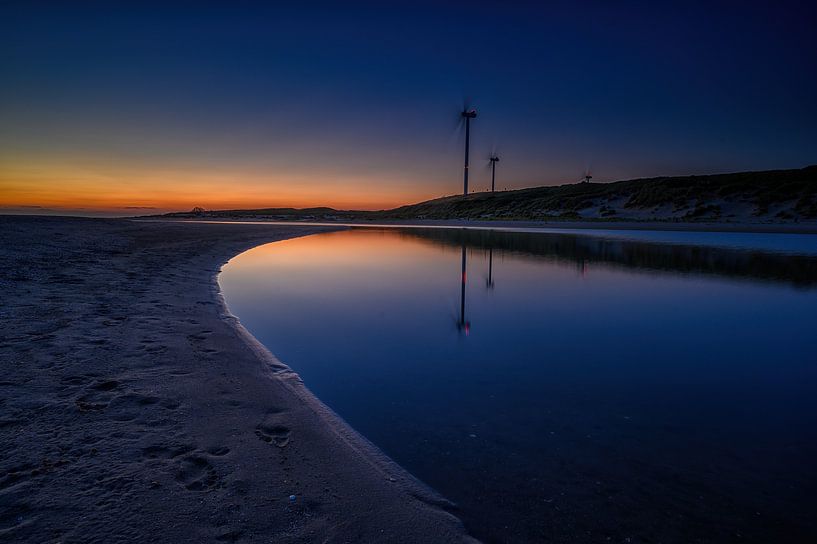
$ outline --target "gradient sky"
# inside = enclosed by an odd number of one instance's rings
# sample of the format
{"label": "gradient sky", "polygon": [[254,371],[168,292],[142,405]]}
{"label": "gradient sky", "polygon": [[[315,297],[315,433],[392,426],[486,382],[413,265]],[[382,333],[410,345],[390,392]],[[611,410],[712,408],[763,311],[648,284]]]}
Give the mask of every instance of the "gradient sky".
{"label": "gradient sky", "polygon": [[491,182],[486,160],[494,145],[501,155],[498,186],[510,188],[577,182],[589,166],[597,182],[648,176],[800,167],[817,162],[817,2],[543,2],[535,6],[499,2],[382,4],[380,9],[360,4],[223,2],[156,3],[0,2],[0,213],[19,210],[127,214],[158,210],[315,205],[377,209],[459,192],[462,186],[462,142],[455,127],[464,96],[480,111],[472,132],[472,187],[483,191]]}

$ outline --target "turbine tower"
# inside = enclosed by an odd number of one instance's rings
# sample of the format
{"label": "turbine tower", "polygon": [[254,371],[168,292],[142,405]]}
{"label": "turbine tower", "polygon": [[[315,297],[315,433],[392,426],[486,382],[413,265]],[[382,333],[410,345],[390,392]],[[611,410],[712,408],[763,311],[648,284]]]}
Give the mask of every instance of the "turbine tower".
{"label": "turbine tower", "polygon": [[464,172],[464,187],[463,196],[468,194],[469,155],[470,125],[471,119],[476,118],[477,114],[476,109],[470,109],[466,105],[461,113],[461,118],[465,120],[465,149]]}
{"label": "turbine tower", "polygon": [[496,164],[500,159],[496,154],[492,154],[489,160],[491,164],[492,173],[492,177],[491,192],[495,192],[495,176]]}

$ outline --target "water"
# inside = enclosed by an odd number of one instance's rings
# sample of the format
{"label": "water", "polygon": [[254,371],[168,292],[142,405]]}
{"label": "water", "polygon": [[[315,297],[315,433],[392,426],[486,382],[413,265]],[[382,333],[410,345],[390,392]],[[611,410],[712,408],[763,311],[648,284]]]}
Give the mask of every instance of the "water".
{"label": "water", "polygon": [[359,229],[268,244],[244,253],[226,265],[220,280],[229,308],[255,336],[298,373],[316,395],[400,464],[458,505],[456,512],[475,536],[487,542],[817,542],[817,302],[817,236],[759,235],[757,247],[746,234],[732,248],[719,234],[685,233],[681,240],[658,243],[619,236],[436,229]]}

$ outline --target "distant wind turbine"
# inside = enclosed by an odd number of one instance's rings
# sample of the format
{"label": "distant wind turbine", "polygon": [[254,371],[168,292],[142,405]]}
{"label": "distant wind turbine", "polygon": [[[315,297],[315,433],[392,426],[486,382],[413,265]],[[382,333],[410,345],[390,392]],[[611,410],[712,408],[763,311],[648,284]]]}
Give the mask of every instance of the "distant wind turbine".
{"label": "distant wind turbine", "polygon": [[496,164],[500,159],[496,153],[492,153],[489,159],[491,167],[492,175],[491,192],[495,192],[495,182]]}
{"label": "distant wind turbine", "polygon": [[593,176],[592,176],[590,172],[590,168],[588,165],[585,170],[585,174],[583,179],[582,182],[585,183],[589,183]]}
{"label": "distant wind turbine", "polygon": [[462,122],[464,118],[465,132],[465,147],[464,170],[464,186],[463,195],[468,195],[469,159],[470,131],[470,120],[476,118],[477,114],[476,110],[471,108],[466,102],[464,105],[463,109],[460,113],[460,122]]}

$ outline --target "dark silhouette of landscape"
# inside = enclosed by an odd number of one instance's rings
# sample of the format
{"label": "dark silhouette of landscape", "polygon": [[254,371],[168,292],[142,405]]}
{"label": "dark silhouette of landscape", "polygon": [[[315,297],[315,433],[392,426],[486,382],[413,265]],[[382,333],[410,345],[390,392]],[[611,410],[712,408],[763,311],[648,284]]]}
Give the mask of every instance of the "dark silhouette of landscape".
{"label": "dark silhouette of landscape", "polygon": [[817,164],[799,169],[636,179],[607,183],[578,183],[505,191],[473,193],[440,198],[387,210],[373,211],[339,210],[327,207],[303,208],[273,208],[207,211],[199,207],[187,212],[168,213],[161,217],[182,218],[325,221],[388,220],[471,220],[536,221],[547,220],[618,221],[622,220],[655,221],[762,223],[792,223],[817,220]]}

